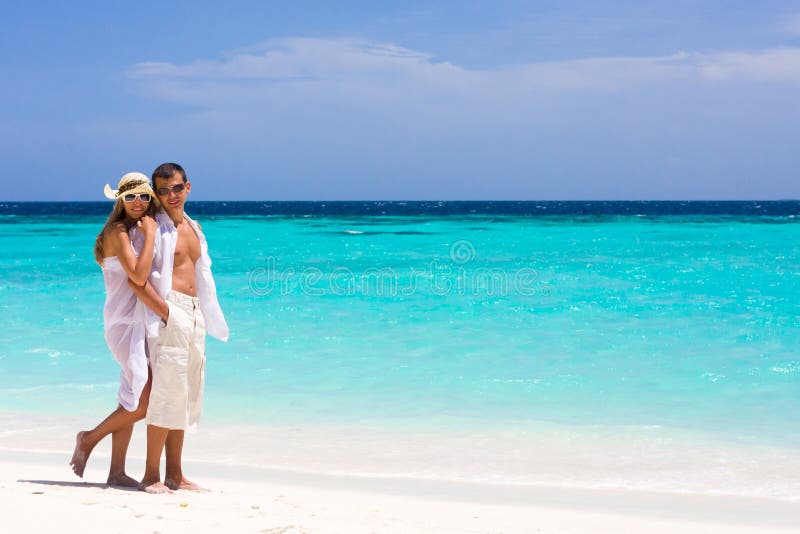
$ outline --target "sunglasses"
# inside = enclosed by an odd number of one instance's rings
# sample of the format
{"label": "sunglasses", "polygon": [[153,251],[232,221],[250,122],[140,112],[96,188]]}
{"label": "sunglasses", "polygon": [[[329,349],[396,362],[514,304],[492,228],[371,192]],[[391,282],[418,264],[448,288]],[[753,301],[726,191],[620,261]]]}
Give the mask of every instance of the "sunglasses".
{"label": "sunglasses", "polygon": [[171,192],[178,194],[184,191],[186,186],[182,182],[171,187],[166,187],[158,188],[156,191],[159,196],[167,196]]}
{"label": "sunglasses", "polygon": [[124,202],[128,203],[133,202],[136,200],[140,200],[143,202],[150,202],[152,196],[148,193],[132,194],[131,192],[130,194],[126,194],[122,197]]}

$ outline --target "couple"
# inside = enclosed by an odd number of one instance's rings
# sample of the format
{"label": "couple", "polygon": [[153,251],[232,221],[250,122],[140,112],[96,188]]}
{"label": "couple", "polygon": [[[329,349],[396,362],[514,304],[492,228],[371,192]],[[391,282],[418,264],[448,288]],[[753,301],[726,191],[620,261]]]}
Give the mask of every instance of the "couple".
{"label": "couple", "polygon": [[[122,177],[115,192],[106,184],[105,195],[117,201],[95,244],[95,258],[102,268],[106,289],[104,312],[105,338],[112,353],[122,367],[118,408],[92,430],[79,432],[70,465],[75,473],[81,478],[92,449],[108,434],[112,434],[112,454],[107,484],[136,487],[149,493],[169,493],[177,489],[201,490],[182,474],[181,457],[185,430],[197,425],[202,406],[205,365],[205,332],[226,342],[228,328],[217,300],[205,238],[199,226],[184,213],[184,205],[192,187],[182,166],[166,162],[152,173],[152,189],[146,175],[131,172]],[[134,423],[145,418],[147,425],[147,447],[145,475],[140,483],[125,473],[125,461]],[[162,451],[166,451],[166,470],[163,484],[159,475]]]}

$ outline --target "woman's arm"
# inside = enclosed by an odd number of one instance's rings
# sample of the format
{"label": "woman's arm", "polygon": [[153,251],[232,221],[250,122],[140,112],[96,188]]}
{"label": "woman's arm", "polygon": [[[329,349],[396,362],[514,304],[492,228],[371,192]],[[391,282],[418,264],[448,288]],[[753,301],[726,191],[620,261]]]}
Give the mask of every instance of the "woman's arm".
{"label": "woman's arm", "polygon": [[135,285],[144,286],[150,274],[152,264],[157,223],[151,217],[147,216],[137,222],[137,226],[144,234],[144,244],[138,259],[130,245],[130,238],[124,224],[117,224],[112,228],[110,236],[112,240],[118,260],[129,278]]}
{"label": "woman's arm", "polygon": [[128,282],[129,286],[140,300],[149,308],[165,321],[168,319],[169,313],[169,308],[167,302],[162,298],[158,294],[150,283],[146,281],[145,285],[140,286],[136,285],[129,279]]}

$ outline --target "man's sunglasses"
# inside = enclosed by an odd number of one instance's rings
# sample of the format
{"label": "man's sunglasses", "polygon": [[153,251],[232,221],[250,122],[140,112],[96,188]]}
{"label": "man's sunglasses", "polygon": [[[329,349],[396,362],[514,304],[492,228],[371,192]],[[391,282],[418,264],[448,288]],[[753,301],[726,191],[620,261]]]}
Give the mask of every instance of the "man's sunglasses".
{"label": "man's sunglasses", "polygon": [[185,184],[180,183],[170,187],[166,187],[158,188],[156,191],[159,196],[167,196],[170,192],[174,192],[176,194],[183,192],[185,188]]}
{"label": "man's sunglasses", "polygon": [[144,193],[136,194],[128,193],[130,194],[126,194],[122,197],[124,202],[128,203],[133,202],[138,199],[144,202],[150,202],[152,196],[148,193]]}

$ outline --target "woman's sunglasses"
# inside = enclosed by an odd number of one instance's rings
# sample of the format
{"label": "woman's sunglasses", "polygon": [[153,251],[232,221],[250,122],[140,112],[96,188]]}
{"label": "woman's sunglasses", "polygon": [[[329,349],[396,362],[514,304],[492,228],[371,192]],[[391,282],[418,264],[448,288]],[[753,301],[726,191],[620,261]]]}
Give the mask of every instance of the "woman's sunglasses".
{"label": "woman's sunglasses", "polygon": [[148,193],[132,194],[131,192],[130,194],[126,194],[122,197],[124,202],[128,203],[133,202],[138,199],[144,202],[150,202],[152,196]]}

